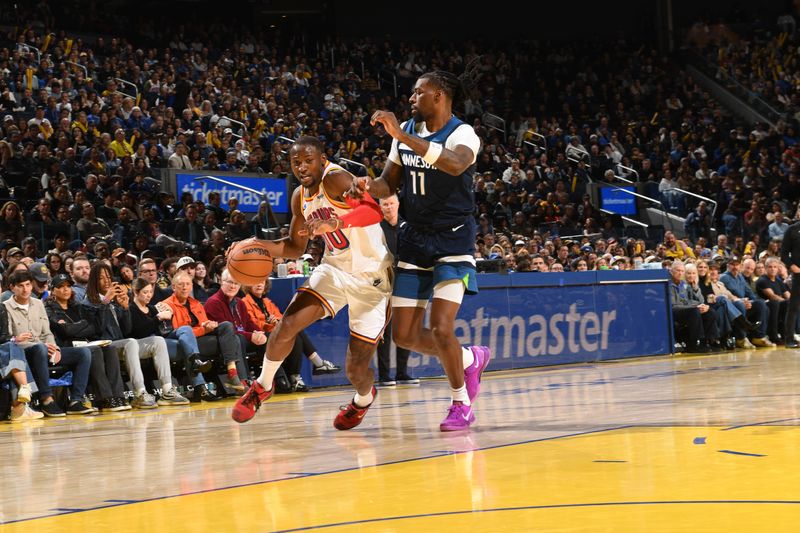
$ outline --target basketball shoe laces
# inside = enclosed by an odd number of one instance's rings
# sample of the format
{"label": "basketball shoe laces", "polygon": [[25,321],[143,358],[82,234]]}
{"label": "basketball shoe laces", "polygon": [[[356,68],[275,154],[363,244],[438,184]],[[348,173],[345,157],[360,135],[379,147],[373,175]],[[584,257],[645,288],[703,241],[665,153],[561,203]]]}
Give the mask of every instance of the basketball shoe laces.
{"label": "basketball shoe laces", "polygon": [[350,404],[340,406],[340,411],[344,411],[344,416],[347,418],[352,418],[358,415],[359,411],[364,410],[364,408],[360,408],[356,406],[353,402],[349,403]]}
{"label": "basketball shoe laces", "polygon": [[253,405],[254,411],[258,411],[261,405],[261,401],[258,393],[254,385],[251,385],[248,390],[246,394],[242,399],[242,404],[247,405]]}

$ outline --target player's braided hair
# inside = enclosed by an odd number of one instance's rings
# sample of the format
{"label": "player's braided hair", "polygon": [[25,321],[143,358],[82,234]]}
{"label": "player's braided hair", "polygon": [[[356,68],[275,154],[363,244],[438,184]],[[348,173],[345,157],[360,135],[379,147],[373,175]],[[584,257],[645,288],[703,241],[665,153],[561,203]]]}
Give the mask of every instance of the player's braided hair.
{"label": "player's braided hair", "polygon": [[477,83],[480,76],[480,72],[478,68],[480,56],[476,56],[467,64],[464,72],[458,76],[450,72],[442,70],[437,70],[426,73],[420,76],[420,78],[425,78],[432,84],[444,91],[447,96],[452,100],[455,106],[464,98],[471,97],[477,88]]}

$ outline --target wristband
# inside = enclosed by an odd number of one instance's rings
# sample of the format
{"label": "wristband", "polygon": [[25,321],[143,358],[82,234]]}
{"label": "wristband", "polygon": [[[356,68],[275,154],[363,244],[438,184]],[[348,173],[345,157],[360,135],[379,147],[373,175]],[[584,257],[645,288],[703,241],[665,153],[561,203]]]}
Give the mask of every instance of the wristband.
{"label": "wristband", "polygon": [[423,155],[423,160],[431,165],[434,165],[440,156],[443,150],[443,146],[441,144],[433,142],[429,142],[429,147],[424,156]]}

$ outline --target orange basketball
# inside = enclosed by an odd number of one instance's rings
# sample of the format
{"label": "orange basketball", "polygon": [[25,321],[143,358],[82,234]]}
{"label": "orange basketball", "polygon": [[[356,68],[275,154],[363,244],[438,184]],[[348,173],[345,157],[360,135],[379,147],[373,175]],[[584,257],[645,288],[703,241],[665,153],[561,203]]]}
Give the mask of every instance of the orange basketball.
{"label": "orange basketball", "polygon": [[230,274],[235,280],[243,285],[251,286],[264,282],[267,277],[271,274],[273,267],[273,259],[266,246],[258,242],[241,242],[234,245],[228,256],[227,265]]}

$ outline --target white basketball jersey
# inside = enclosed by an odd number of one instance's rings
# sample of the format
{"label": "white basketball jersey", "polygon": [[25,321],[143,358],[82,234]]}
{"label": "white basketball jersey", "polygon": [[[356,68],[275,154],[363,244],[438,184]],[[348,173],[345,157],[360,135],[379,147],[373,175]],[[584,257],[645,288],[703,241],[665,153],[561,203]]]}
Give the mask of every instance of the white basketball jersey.
{"label": "white basketball jersey", "polygon": [[[344,228],[323,235],[326,247],[322,262],[352,274],[381,272],[393,263],[393,257],[387,246],[381,225],[377,223],[369,226]],[[328,162],[325,167],[318,192],[313,196],[308,196],[306,188],[302,188],[302,212],[305,220],[322,219],[330,219],[334,215],[341,217],[352,209],[349,205],[331,198],[325,191],[325,177],[332,171],[345,171],[341,166]]]}

